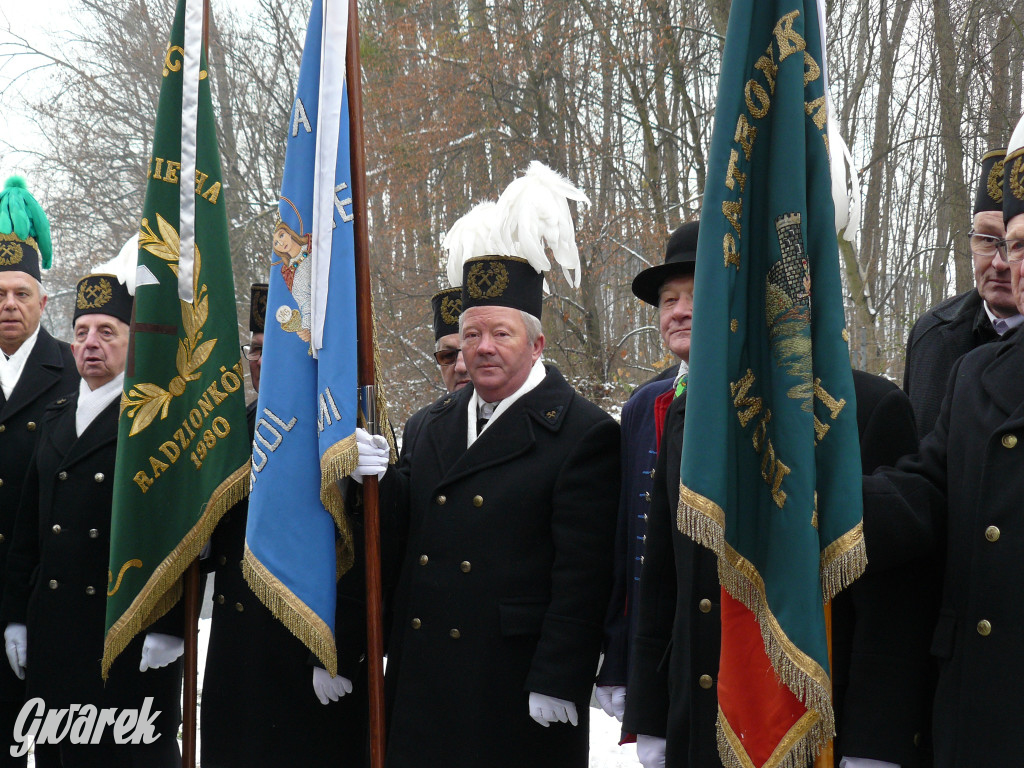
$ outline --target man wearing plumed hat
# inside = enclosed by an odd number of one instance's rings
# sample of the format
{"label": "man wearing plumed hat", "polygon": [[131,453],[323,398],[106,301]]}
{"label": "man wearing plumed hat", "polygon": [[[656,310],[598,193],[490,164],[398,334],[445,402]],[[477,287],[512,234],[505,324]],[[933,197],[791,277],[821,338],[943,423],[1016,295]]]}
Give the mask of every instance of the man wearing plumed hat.
{"label": "man wearing plumed hat", "polygon": [[949,372],[960,356],[985,343],[999,339],[1009,330],[1024,321],[1018,310],[1011,292],[1009,267],[996,245],[1005,233],[1002,208],[1005,149],[992,149],[984,155],[973,211],[972,225],[968,236],[974,270],[975,288],[943,301],[922,315],[915,323],[908,338],[903,387],[913,405],[920,437],[930,432],[937,419]]}
{"label": "man wearing plumed hat", "polygon": [[[1024,439],[1024,334],[1017,328],[999,344],[986,344],[964,355],[954,365],[934,430],[922,440],[918,455],[903,458],[896,467],[865,478],[864,534],[869,554],[868,573],[901,563],[932,548],[945,556],[941,606],[930,649],[940,663],[933,713],[935,768],[970,768],[983,765],[1018,765],[1024,750],[1024,667],[1020,652],[1024,631],[1024,606],[1015,588],[1024,580],[1024,522],[1020,512],[1024,483],[1020,470]],[[1007,236],[995,244],[1000,259],[1009,264],[1013,299],[1018,311],[1024,306],[1024,119],[1013,133],[1005,159],[1002,211]]]}
{"label": "man wearing plumed hat", "polygon": [[[389,472],[383,483],[382,515],[396,514],[407,529],[407,542],[395,601],[386,682],[389,733],[387,756],[389,767],[441,765],[453,768],[482,766],[584,768],[588,765],[588,705],[599,658],[602,620],[610,589],[611,553],[618,493],[618,427],[611,418],[576,393],[555,368],[541,361],[545,344],[540,319],[548,251],[577,286],[579,261],[567,199],[586,200],[580,191],[542,164],[535,163],[493,203],[478,206],[452,227],[445,239],[451,283],[463,287],[460,343],[472,384],[433,405],[425,416],[410,463]],[[386,448],[362,433],[358,476],[380,471]]]}
{"label": "man wearing plumed hat", "polygon": [[[79,376],[68,344],[53,338],[39,323],[48,298],[41,282],[41,268],[49,269],[52,257],[49,223],[45,214],[20,177],[10,177],[0,195],[0,359],[0,532],[0,588],[2,583],[24,477],[39,435],[38,429],[46,404],[77,389]],[[24,685],[6,665],[0,665],[0,765],[25,765],[25,758],[13,758],[9,753],[15,721],[24,701]]]}
{"label": "man wearing plumed hat", "polygon": [[[27,679],[27,696],[49,711],[79,705],[80,724],[54,734],[58,743],[36,744],[36,766],[136,766],[140,768],[171,768],[181,762],[176,736],[181,721],[180,702],[183,613],[175,608],[136,638],[103,679],[100,668],[104,640],[111,515],[119,407],[128,350],[137,244],[133,239],[111,265],[81,279],[77,284],[71,349],[81,378],[79,389],[48,404],[38,426],[39,440],[26,477],[9,558],[0,616],[6,624],[8,660],[15,673]],[[87,705],[119,715],[125,709],[135,710],[151,743],[116,743],[118,729],[109,724],[98,732],[94,728],[104,718],[94,715],[90,726]],[[9,642],[14,633],[21,635],[18,644]],[[31,716],[44,715],[37,708]]]}

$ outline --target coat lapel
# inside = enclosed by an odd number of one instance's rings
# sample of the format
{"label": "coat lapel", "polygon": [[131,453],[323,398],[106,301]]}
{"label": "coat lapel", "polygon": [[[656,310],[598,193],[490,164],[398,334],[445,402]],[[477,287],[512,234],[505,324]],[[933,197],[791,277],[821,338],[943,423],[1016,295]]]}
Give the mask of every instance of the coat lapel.
{"label": "coat lapel", "polygon": [[40,395],[52,387],[60,380],[64,366],[58,343],[41,327],[34,347],[29,355],[20,378],[0,411],[0,421],[7,420],[23,408],[37,401]]}
{"label": "coat lapel", "polygon": [[1007,421],[1001,428],[1011,428],[1024,422],[1024,376],[1019,375],[1024,368],[1024,335],[1019,328],[1011,338],[1003,342],[993,342],[1000,346],[993,361],[984,368],[981,375],[981,386],[986,398],[1007,416]]}

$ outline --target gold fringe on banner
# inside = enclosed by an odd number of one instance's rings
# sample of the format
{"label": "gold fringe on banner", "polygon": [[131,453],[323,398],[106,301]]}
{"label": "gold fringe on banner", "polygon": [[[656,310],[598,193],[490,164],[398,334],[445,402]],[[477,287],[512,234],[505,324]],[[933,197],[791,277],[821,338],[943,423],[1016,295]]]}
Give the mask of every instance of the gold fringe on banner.
{"label": "gold fringe on banner", "polygon": [[825,602],[831,601],[835,595],[847,587],[864,573],[868,562],[863,534],[863,526],[862,522],[834,541],[821,554],[821,572],[822,588]]}
{"label": "gold fringe on banner", "polygon": [[152,573],[145,585],[124,613],[107,632],[101,666],[102,678],[106,679],[113,662],[138,633],[150,626],[174,607],[183,593],[181,576],[187,567],[196,559],[222,517],[231,507],[248,497],[251,459],[232,473],[213,491],[199,519]]}
{"label": "gold fringe on banner", "polygon": [[333,678],[337,673],[337,660],[334,634],[322,619],[257,560],[246,544],[243,559],[243,576],[258,598],[284,626],[315,654]]}
{"label": "gold fringe on banner", "polygon": [[[680,483],[677,516],[677,529],[718,555],[718,579],[732,597],[738,600],[754,614],[759,624],[766,653],[778,677],[809,711],[794,727],[783,741],[762,768],[804,768],[835,734],[834,715],[831,702],[831,681],[822,667],[790,641],[768,606],[764,583],[756,568],[725,542],[724,529],[725,514],[721,507]],[[720,753],[726,768],[747,768],[751,765],[737,739],[723,730],[724,719],[719,711],[719,739]]]}

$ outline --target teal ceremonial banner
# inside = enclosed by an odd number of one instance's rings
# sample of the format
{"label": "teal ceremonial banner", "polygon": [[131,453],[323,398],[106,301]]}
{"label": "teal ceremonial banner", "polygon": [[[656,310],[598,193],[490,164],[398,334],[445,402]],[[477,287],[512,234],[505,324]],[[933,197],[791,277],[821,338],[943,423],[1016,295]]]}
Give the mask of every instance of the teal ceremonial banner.
{"label": "teal ceremonial banner", "polygon": [[719,675],[719,749],[726,766],[805,766],[834,734],[824,603],[863,572],[866,562],[861,523],[861,474],[854,394],[844,316],[828,150],[826,82],[819,7],[811,0],[734,0],[728,26],[700,229],[695,284],[695,307],[677,521],[679,530],[717,552],[722,588],[722,646]]}

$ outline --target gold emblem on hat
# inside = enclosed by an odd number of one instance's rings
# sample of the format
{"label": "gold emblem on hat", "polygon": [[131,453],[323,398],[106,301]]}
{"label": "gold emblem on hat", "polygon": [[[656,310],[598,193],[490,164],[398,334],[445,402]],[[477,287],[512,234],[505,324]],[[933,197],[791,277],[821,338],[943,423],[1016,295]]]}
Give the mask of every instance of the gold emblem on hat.
{"label": "gold emblem on hat", "polygon": [[92,309],[96,309],[102,307],[109,302],[112,296],[112,287],[109,281],[105,278],[100,278],[91,283],[87,280],[82,281],[79,286],[77,298],[77,308],[81,310]]}
{"label": "gold emblem on hat", "polygon": [[21,241],[14,233],[8,234],[0,233],[0,266],[9,266],[23,262],[23,254],[21,246]]}
{"label": "gold emblem on hat", "polygon": [[1015,198],[1019,200],[1024,200],[1024,155],[1016,158],[1010,171],[1009,180],[1010,188]]}
{"label": "gold emblem on hat", "polygon": [[492,299],[500,297],[508,287],[509,279],[507,268],[501,262],[485,262],[472,264],[466,278],[466,286],[470,297],[476,299]]}
{"label": "gold emblem on hat", "polygon": [[268,296],[266,291],[262,291],[256,294],[255,300],[252,305],[252,312],[253,318],[258,325],[265,326],[265,320]]}
{"label": "gold emblem on hat", "polygon": [[450,297],[445,295],[441,300],[440,309],[440,314],[441,318],[446,324],[451,325],[457,324],[463,309],[461,296]]}
{"label": "gold emblem on hat", "polygon": [[993,202],[1001,204],[1003,199],[1002,183],[1004,171],[1004,160],[1000,159],[995,162],[989,172],[987,179],[987,189],[988,195]]}

